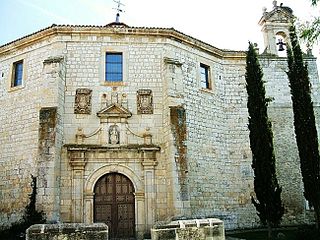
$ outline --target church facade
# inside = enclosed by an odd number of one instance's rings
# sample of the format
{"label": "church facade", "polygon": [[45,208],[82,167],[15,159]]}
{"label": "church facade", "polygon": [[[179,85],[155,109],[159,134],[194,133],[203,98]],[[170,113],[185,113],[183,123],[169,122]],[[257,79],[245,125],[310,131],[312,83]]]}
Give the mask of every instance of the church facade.
{"label": "church facade", "polygon": [[[155,223],[174,219],[216,217],[223,220],[227,229],[246,228],[260,225],[251,198],[254,194],[248,126],[247,96],[245,85],[245,52],[220,49],[171,28],[150,28],[130,27],[122,23],[115,22],[104,26],[82,26],[54,25],[0,47],[0,213],[0,223],[3,227],[20,219],[27,204],[30,191],[31,174],[37,177],[37,208],[45,212],[49,222],[104,222],[108,224],[111,236],[141,238]],[[311,223],[314,214],[304,201],[298,154],[295,139],[291,98],[287,75],[287,59],[278,55],[277,37],[288,43],[288,28],[293,17],[291,8],[275,5],[270,12],[265,11],[259,23],[262,27],[266,48],[259,58],[264,74],[267,96],[274,99],[267,109],[273,128],[278,180],[283,189],[282,196],[285,208],[283,224]],[[305,58],[308,63],[316,121],[320,131],[320,86],[315,57],[307,53]]]}

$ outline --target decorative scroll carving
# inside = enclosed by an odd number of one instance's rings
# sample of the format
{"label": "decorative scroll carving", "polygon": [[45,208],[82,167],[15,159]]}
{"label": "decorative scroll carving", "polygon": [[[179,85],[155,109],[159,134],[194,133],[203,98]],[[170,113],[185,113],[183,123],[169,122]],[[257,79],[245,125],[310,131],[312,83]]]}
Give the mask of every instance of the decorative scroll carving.
{"label": "decorative scroll carving", "polygon": [[75,114],[91,114],[91,103],[92,89],[82,88],[76,90],[75,102],[74,111]]}
{"label": "decorative scroll carving", "polygon": [[152,90],[148,89],[141,89],[137,91],[137,113],[140,114],[153,114],[153,103]]}
{"label": "decorative scroll carving", "polygon": [[79,127],[78,127],[76,135],[75,134],[76,142],[77,144],[81,144],[83,143],[85,138],[89,138],[96,135],[97,134],[101,131],[101,127],[98,128],[93,132],[89,134],[85,134],[83,130],[83,128]]}
{"label": "decorative scroll carving", "polygon": [[114,144],[119,144],[120,142],[120,134],[119,127],[116,125],[111,125],[109,128],[109,144],[116,145]]}

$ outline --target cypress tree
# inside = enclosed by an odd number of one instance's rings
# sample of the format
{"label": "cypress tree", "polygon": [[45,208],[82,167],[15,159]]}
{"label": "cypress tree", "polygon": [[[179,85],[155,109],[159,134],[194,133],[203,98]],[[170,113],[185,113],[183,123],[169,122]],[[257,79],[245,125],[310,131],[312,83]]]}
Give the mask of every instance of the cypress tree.
{"label": "cypress tree", "polygon": [[281,199],[281,192],[282,190],[278,183],[276,176],[275,163],[275,157],[273,147],[273,136],[271,123],[268,118],[267,111],[267,105],[270,100],[265,97],[265,90],[264,83],[262,79],[263,75],[253,44],[249,42],[249,46],[246,58],[246,73],[245,77],[246,81],[246,87],[248,95],[248,100],[247,104],[249,115],[249,129],[250,145],[252,153],[252,167],[254,171],[254,187],[256,198],[252,198],[252,202],[263,225],[267,225],[269,232],[269,240],[272,236],[272,228],[278,226],[284,213],[284,208]]}
{"label": "cypress tree", "polygon": [[31,185],[32,189],[32,193],[29,196],[30,203],[26,206],[25,211],[23,218],[24,221],[27,226],[30,226],[34,224],[43,223],[45,222],[45,218],[44,213],[45,212],[36,210],[36,205],[37,185],[37,179],[32,174],[31,176],[32,180]]}
{"label": "cypress tree", "polygon": [[301,170],[304,187],[304,196],[311,204],[314,207],[317,225],[319,231],[320,217],[320,170],[319,165],[320,159],[319,155],[317,129],[316,129],[314,112],[310,92],[311,94],[310,83],[308,73],[307,63],[304,64],[302,52],[297,37],[295,27],[291,25],[290,32],[291,48],[287,47],[288,65],[289,71],[287,72],[289,80],[289,84],[291,89],[291,95],[293,107],[295,132],[297,145],[299,153]]}

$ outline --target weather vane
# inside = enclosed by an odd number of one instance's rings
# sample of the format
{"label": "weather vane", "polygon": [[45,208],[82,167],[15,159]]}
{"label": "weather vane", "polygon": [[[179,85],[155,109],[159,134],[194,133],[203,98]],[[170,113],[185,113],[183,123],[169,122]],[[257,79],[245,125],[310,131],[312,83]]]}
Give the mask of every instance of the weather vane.
{"label": "weather vane", "polygon": [[119,23],[120,13],[120,12],[124,12],[121,8],[121,6],[126,6],[120,2],[122,1],[120,0],[113,0],[116,4],[117,2],[117,8],[112,8],[116,10],[117,10],[116,19],[116,23]]}

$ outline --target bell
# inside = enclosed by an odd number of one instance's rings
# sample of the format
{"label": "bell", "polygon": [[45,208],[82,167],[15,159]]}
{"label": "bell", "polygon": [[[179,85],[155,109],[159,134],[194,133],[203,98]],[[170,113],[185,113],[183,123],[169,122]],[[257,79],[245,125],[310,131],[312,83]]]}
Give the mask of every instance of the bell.
{"label": "bell", "polygon": [[283,39],[279,39],[277,45],[279,45],[279,47],[278,51],[284,51],[285,50],[284,45],[287,45],[281,40]]}
{"label": "bell", "polygon": [[283,44],[281,45],[279,45],[279,47],[278,51],[284,51],[285,50],[283,46]]}

